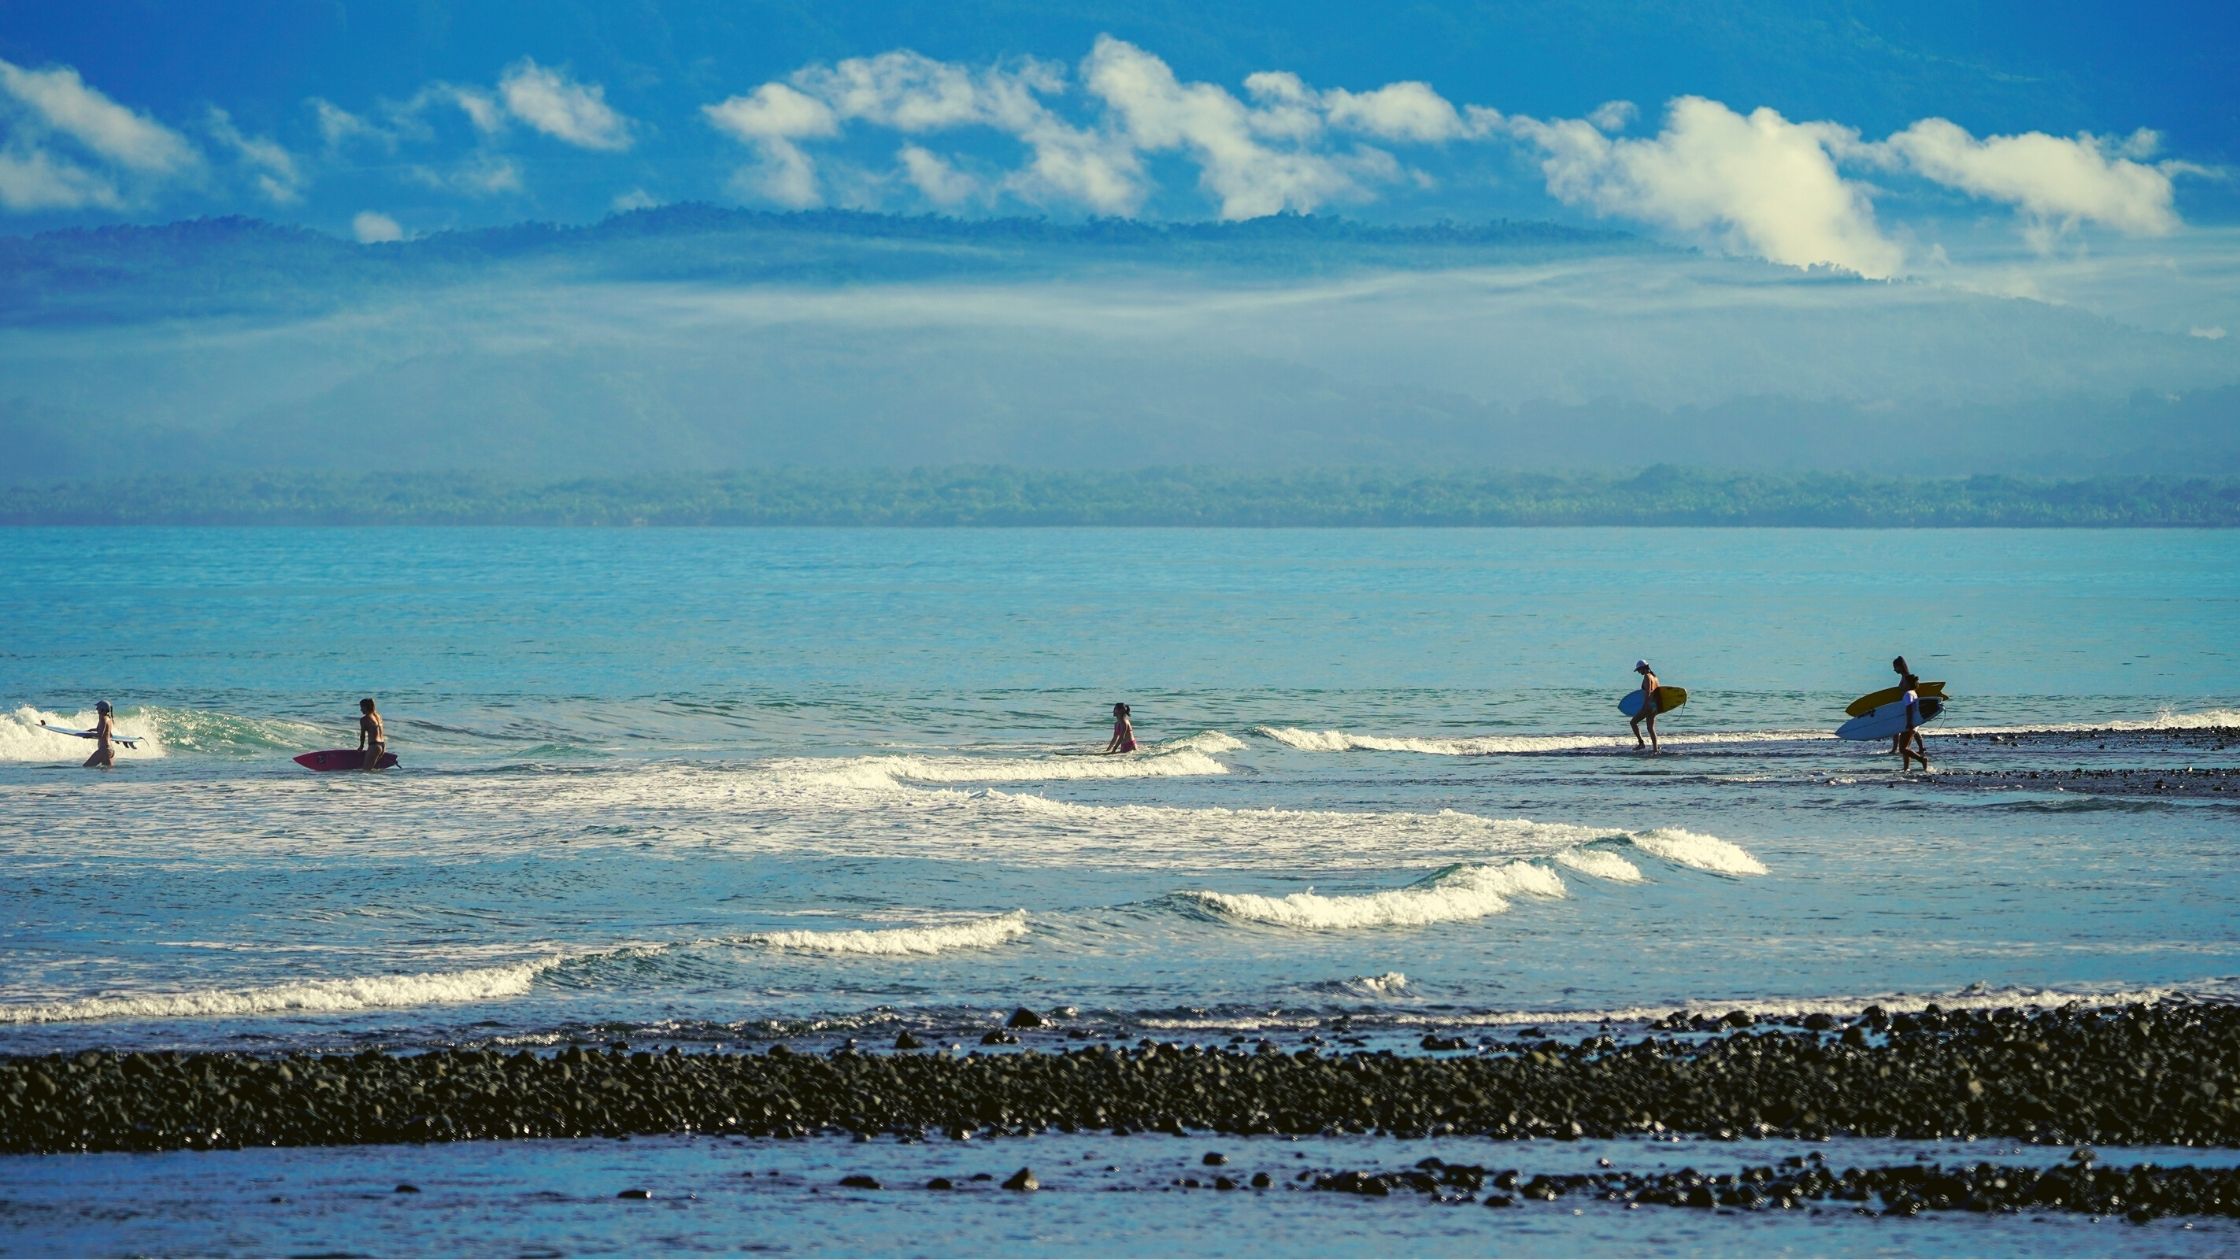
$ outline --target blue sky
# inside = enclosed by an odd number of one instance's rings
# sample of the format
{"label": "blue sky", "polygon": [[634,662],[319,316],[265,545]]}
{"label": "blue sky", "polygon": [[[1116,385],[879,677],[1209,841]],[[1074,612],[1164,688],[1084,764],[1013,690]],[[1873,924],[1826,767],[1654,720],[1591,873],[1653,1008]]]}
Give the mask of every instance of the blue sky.
{"label": "blue sky", "polygon": [[2240,38],[2240,6],[1637,4],[742,4],[507,0],[463,5],[365,2],[6,3],[0,3],[0,232],[238,212],[378,240],[529,219],[587,222],[617,209],[687,199],[778,208],[829,205],[903,212],[1198,219],[1308,210],[1384,222],[1515,217],[1602,224],[1787,265],[1832,264],[1872,276],[1921,274],[1955,259],[2060,258],[2138,242],[2174,242],[2233,220],[2240,104],[2228,53]]}

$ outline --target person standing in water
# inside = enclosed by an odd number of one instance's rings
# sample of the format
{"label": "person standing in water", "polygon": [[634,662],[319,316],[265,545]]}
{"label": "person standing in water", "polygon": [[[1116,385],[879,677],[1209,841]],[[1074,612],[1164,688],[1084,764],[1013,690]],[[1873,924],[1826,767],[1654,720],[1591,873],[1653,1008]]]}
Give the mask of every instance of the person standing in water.
{"label": "person standing in water", "polygon": [[116,753],[114,744],[115,734],[113,708],[108,700],[99,700],[96,705],[97,721],[89,737],[97,740],[97,748],[82,765],[87,768],[110,768],[114,766]]}
{"label": "person standing in water", "polygon": [[383,720],[377,711],[374,698],[362,698],[359,704],[361,715],[359,722],[359,749],[364,755],[363,769],[369,771],[377,769],[386,749],[385,728]]}
{"label": "person standing in water", "polygon": [[1113,707],[1114,724],[1111,738],[1104,752],[1108,754],[1131,753],[1138,749],[1132,728],[1130,707],[1125,703],[1115,703]]}
{"label": "person standing in water", "polygon": [[1910,768],[1912,759],[1918,759],[1924,772],[1930,769],[1930,764],[1925,752],[1925,744],[1918,728],[1921,720],[1921,711],[1917,677],[1909,672],[1901,675],[1902,700],[1904,705],[1904,728],[1895,736],[1894,747],[1901,755],[1901,773]]}
{"label": "person standing in water", "polygon": [[[1646,749],[1653,752],[1660,752],[1655,721],[1659,706],[1657,696],[1659,681],[1649,663],[1638,659],[1633,670],[1642,677],[1641,690],[1643,702],[1630,724],[1636,739],[1637,750]],[[1643,722],[1647,723],[1648,742],[1644,744],[1642,737]]]}

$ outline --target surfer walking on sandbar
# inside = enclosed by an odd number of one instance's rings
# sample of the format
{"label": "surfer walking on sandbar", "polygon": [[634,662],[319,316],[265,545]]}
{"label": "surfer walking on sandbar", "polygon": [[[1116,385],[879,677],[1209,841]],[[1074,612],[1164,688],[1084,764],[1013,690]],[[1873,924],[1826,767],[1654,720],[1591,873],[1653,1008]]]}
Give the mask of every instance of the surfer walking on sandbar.
{"label": "surfer walking on sandbar", "polygon": [[[1635,736],[1637,751],[1645,749],[1654,753],[1661,751],[1656,730],[1656,716],[1659,707],[1657,694],[1659,683],[1657,676],[1648,662],[1643,659],[1637,661],[1633,670],[1642,677],[1641,688],[1642,701],[1639,711],[1631,718],[1630,726]],[[1643,722],[1647,724],[1648,742],[1644,743],[1642,737]]]}
{"label": "surfer walking on sandbar", "polygon": [[373,698],[367,697],[359,702],[361,714],[359,721],[359,749],[364,755],[362,769],[369,771],[377,769],[386,750],[385,727]]}

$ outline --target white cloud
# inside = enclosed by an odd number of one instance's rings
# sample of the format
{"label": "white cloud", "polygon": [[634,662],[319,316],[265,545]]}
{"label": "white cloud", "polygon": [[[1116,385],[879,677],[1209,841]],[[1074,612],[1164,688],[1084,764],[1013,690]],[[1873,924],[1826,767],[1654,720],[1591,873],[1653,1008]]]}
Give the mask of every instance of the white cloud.
{"label": "white cloud", "polygon": [[105,160],[142,175],[166,175],[180,172],[196,164],[200,155],[185,138],[147,116],[117,103],[85,83],[73,67],[33,71],[0,59],[0,90],[16,100],[42,128],[64,135]]}
{"label": "white cloud", "polygon": [[1332,199],[1360,192],[1351,171],[1357,164],[1302,148],[1272,148],[1255,137],[1248,108],[1217,84],[1180,82],[1163,60],[1129,43],[1100,35],[1082,67],[1086,87],[1110,109],[1135,148],[1146,152],[1182,150],[1199,163],[1202,184],[1220,200],[1219,214],[1226,219],[1252,218],[1289,210],[1309,211]]}
{"label": "white cloud", "polygon": [[770,139],[760,143],[761,161],[736,171],[731,181],[732,191],[745,200],[765,200],[791,209],[808,209],[824,204],[813,160],[798,146],[783,139]]}
{"label": "white cloud", "polygon": [[839,122],[833,110],[822,101],[782,83],[765,83],[749,95],[735,96],[716,104],[702,106],[702,112],[713,125],[743,142],[754,143],[832,137],[840,132]]}
{"label": "white cloud", "polygon": [[325,145],[330,149],[338,149],[359,138],[365,138],[393,147],[394,139],[387,131],[372,124],[359,115],[344,109],[323,98],[313,97],[306,102],[313,111]]}
{"label": "white cloud", "polygon": [[945,208],[953,207],[972,199],[980,192],[979,182],[941,157],[920,146],[904,145],[898,154],[906,179],[932,204]]}
{"label": "white cloud", "polygon": [[2195,338],[2212,341],[2219,341],[2225,339],[2228,334],[2226,329],[2220,325],[2203,326],[2197,324],[2189,329],[2189,335]]}
{"label": "white cloud", "polygon": [[[576,83],[560,72],[542,66],[525,57],[505,70],[498,87],[508,113],[538,131],[581,148],[618,152],[631,147],[630,123],[605,102],[603,86]],[[462,99],[461,104],[479,128],[484,126],[484,113]]]}
{"label": "white cloud", "polygon": [[209,109],[206,122],[211,135],[257,172],[255,181],[261,193],[277,205],[293,205],[300,201],[305,180],[293,155],[276,141],[268,137],[252,137],[240,131],[226,111],[214,106]]}
{"label": "white cloud", "polygon": [[1638,107],[1630,100],[1613,100],[1603,103],[1587,115],[1587,120],[1604,133],[1614,133],[1625,130],[1638,118]]}
{"label": "white cloud", "polygon": [[96,206],[113,209],[123,207],[124,199],[113,183],[99,174],[35,148],[0,150],[0,207],[17,212],[75,209]]}
{"label": "white cloud", "polygon": [[1331,126],[1371,134],[1387,140],[1417,143],[1439,143],[1471,135],[1471,127],[1452,104],[1421,81],[1396,82],[1370,92],[1356,93],[1336,88],[1324,94],[1321,100]]}
{"label": "white cloud", "polygon": [[1794,123],[1765,107],[1744,116],[1713,100],[1683,96],[1672,103],[1663,131],[1649,139],[1611,138],[1585,120],[1510,119],[1511,132],[1541,150],[1549,192],[1567,203],[1665,226],[1734,251],[1794,266],[1833,264],[1870,277],[1889,277],[1904,268],[1904,250],[1880,232],[1867,191],[1844,180],[1829,149],[1856,145],[1856,134],[1830,124]]}
{"label": "white cloud", "polygon": [[610,211],[614,213],[625,213],[638,210],[654,208],[662,203],[643,188],[639,187],[618,195],[610,201]]}
{"label": "white cloud", "polygon": [[2173,207],[2172,175],[2191,168],[2179,163],[2148,164],[2133,159],[2151,156],[2158,142],[2153,132],[2141,131],[2122,141],[2106,141],[2087,135],[2067,139],[2038,132],[1980,138],[1942,118],[1920,120],[1878,145],[1860,145],[1859,157],[1888,166],[1901,165],[1932,181],[1979,198],[2012,205],[2038,225],[2070,226],[2089,220],[2134,235],[2165,235],[2180,225]]}
{"label": "white cloud", "polygon": [[355,216],[352,222],[353,231],[358,241],[365,244],[392,243],[403,240],[404,233],[399,223],[392,217],[373,211],[362,211]]}
{"label": "white cloud", "polygon": [[485,150],[473,153],[448,168],[438,169],[423,165],[412,166],[406,173],[411,180],[429,188],[477,197],[487,197],[522,191],[524,185],[519,164],[509,156]]}

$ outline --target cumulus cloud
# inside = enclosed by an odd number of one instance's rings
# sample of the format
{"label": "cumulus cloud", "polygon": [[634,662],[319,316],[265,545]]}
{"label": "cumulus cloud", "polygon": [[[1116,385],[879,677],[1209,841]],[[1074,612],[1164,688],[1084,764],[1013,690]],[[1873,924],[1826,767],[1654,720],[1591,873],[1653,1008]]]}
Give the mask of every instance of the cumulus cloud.
{"label": "cumulus cloud", "polygon": [[404,232],[398,221],[387,215],[368,210],[359,212],[352,221],[353,232],[360,243],[369,244],[392,243],[403,240]]}
{"label": "cumulus cloud", "polygon": [[275,205],[292,205],[300,202],[305,181],[296,159],[287,149],[271,138],[246,135],[238,128],[227,111],[213,106],[208,111],[206,125],[212,136],[256,172],[255,183],[261,193]]}
{"label": "cumulus cloud", "polygon": [[[509,114],[533,129],[577,147],[606,151],[621,151],[631,147],[630,123],[605,102],[603,86],[577,83],[561,73],[525,58],[508,67],[499,81],[499,93]],[[487,111],[461,103],[479,128],[484,126]]]}
{"label": "cumulus cloud", "polygon": [[1587,120],[1510,119],[1510,132],[1540,150],[1549,192],[1568,203],[1673,229],[1731,250],[1795,266],[1833,264],[1869,277],[1890,277],[1904,267],[1904,250],[1880,231],[1868,191],[1842,177],[1830,148],[1856,146],[1856,134],[1830,124],[1793,122],[1765,107],[1745,116],[1704,97],[1682,97],[1672,103],[1662,132],[1647,139],[1612,138]]}
{"label": "cumulus cloud", "polygon": [[615,213],[623,213],[655,207],[662,204],[646,190],[641,187],[632,189],[613,198],[610,203],[610,212]]}
{"label": "cumulus cloud", "polygon": [[2151,156],[2159,144],[2154,132],[2141,131],[2124,140],[2105,140],[2088,135],[2068,139],[2039,132],[1978,138],[1949,120],[1922,119],[1877,145],[1860,145],[1858,155],[1887,167],[1902,166],[1934,182],[1978,198],[2011,205],[2036,224],[2066,226],[2092,221],[2132,235],[2165,235],[2177,228],[2172,175],[2193,169],[2181,163],[2150,164],[2136,159]]}
{"label": "cumulus cloud", "polygon": [[1336,88],[1322,95],[1322,105],[1332,126],[1367,133],[1387,140],[1417,143],[1437,143],[1472,135],[1472,127],[1450,102],[1422,82],[1410,81],[1390,84],[1370,92],[1356,93]]}
{"label": "cumulus cloud", "polygon": [[897,153],[906,179],[930,203],[945,208],[954,207],[974,198],[980,191],[979,182],[941,157],[920,146],[907,144]]}
{"label": "cumulus cloud", "polygon": [[2195,338],[2212,341],[2219,341],[2228,337],[2227,329],[2220,325],[2212,325],[2208,326],[2196,325],[2189,328],[2189,335]]}
{"label": "cumulus cloud", "polygon": [[701,107],[704,116],[715,128],[759,150],[760,162],[736,172],[732,180],[733,191],[746,199],[765,199],[790,208],[806,208],[823,204],[814,162],[796,141],[838,135],[840,124],[829,105],[782,83],[766,83],[753,92]]}
{"label": "cumulus cloud", "polygon": [[77,209],[90,207],[121,208],[125,201],[116,186],[102,175],[37,148],[0,148],[0,207],[19,212]]}
{"label": "cumulus cloud", "polygon": [[419,164],[408,169],[407,177],[424,187],[481,198],[520,192],[524,187],[520,166],[514,159],[503,154],[487,151],[478,151],[443,169]]}
{"label": "cumulus cloud", "polygon": [[197,164],[198,152],[184,137],[143,114],[118,103],[85,83],[76,70],[65,66],[32,71],[0,59],[0,87],[38,127],[69,138],[109,163],[146,175],[171,175]]}

